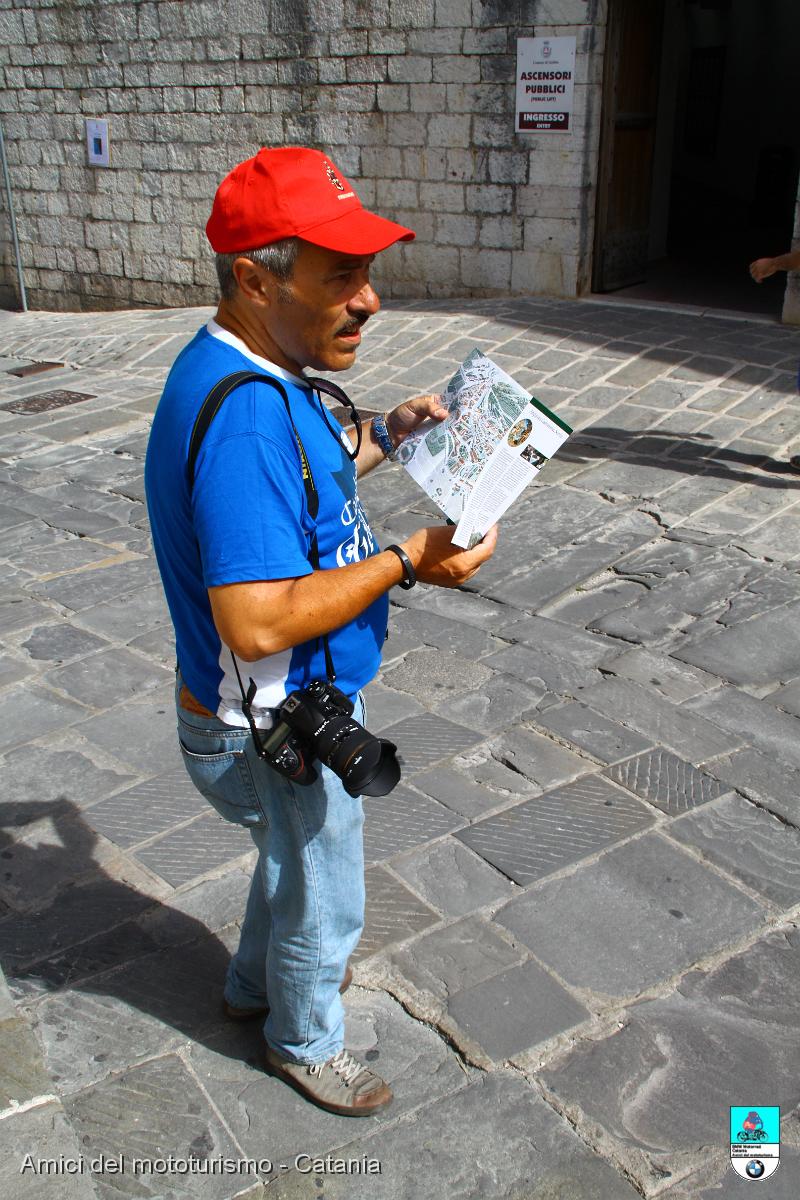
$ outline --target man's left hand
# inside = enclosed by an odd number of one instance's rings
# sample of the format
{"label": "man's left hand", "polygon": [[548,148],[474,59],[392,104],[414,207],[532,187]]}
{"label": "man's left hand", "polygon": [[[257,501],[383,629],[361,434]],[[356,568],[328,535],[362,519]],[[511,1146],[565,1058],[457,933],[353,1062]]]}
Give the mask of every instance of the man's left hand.
{"label": "man's left hand", "polygon": [[398,446],[422,423],[427,419],[444,420],[449,414],[447,408],[443,407],[441,395],[435,394],[426,394],[405,402],[387,414],[386,419],[388,432],[394,446]]}

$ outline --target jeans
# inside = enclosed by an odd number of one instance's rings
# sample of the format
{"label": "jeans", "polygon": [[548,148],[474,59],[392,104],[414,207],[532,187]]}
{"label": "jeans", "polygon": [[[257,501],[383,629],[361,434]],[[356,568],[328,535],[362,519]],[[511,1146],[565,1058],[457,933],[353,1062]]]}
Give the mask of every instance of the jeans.
{"label": "jeans", "polygon": [[[349,957],[360,939],[364,912],[363,812],[361,798],[351,798],[335,774],[318,762],[319,779],[311,786],[298,786],[281,776],[257,756],[250,731],[186,711],[177,703],[182,680],[178,673],[176,691],[179,742],[190,779],[222,817],[247,827],[259,851],[236,952],[229,966],[224,993],[229,1004],[242,1008],[270,1006],[263,1030],[267,1044],[281,1056],[302,1063],[323,1063],[343,1048],[344,1012],[339,990]],[[363,700],[359,695],[353,716],[363,723]]]}

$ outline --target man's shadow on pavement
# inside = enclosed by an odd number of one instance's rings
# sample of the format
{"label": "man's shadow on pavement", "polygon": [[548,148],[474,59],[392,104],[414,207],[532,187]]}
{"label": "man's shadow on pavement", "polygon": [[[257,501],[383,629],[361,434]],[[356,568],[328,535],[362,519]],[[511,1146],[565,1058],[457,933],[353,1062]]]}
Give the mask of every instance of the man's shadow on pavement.
{"label": "man's shadow on pavement", "polygon": [[[222,1014],[222,991],[229,958],[238,941],[239,930],[227,908],[235,908],[237,921],[243,914],[250,871],[236,872],[242,894],[224,905],[227,924],[214,933],[200,919],[141,892],[122,878],[111,877],[94,859],[98,838],[73,802],[63,797],[48,804],[22,803],[0,807],[0,961],[18,1003],[33,1005],[37,1019],[48,1025],[50,1001],[63,1011],[53,1018],[61,1028],[65,1012],[76,1007],[83,1013],[80,994],[112,998],[192,1040],[211,1046],[220,1054],[257,1063],[262,1045],[259,1020],[235,1026]],[[130,1060],[158,1050],[156,1045],[175,1042],[174,1035],[145,1021],[144,1046],[137,1048],[136,1022],[129,1029],[117,1004],[101,1009],[96,1023],[99,1053],[116,1028],[128,1044]],[[29,822],[49,819],[51,827],[37,844],[31,840]],[[94,1026],[81,1032],[81,1054],[94,1031]],[[124,877],[124,858],[112,860]],[[178,903],[191,900],[191,891],[175,898]]]}

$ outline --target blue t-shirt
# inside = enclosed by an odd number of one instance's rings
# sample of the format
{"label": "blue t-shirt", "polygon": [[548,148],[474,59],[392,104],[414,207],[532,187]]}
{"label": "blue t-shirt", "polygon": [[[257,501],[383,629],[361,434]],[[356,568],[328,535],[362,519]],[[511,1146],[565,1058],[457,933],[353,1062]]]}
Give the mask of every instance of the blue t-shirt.
{"label": "blue t-shirt", "polygon": [[[177,657],[184,680],[195,697],[229,724],[245,725],[231,652],[221,641],[213,621],[207,588],[239,582],[295,578],[311,573],[308,543],[315,527],[322,570],[363,560],[379,550],[357,496],[355,467],[345,451],[342,429],[310,388],[295,377],[247,353],[238,339],[203,328],[179,355],[170,372],[154,418],[145,462],[145,486],[155,552],[176,634]],[[385,594],[348,624],[328,634],[338,686],[352,698],[377,672],[387,626],[388,598]],[[290,692],[326,675],[322,639],[315,639],[253,663],[237,660],[246,690],[250,677],[258,684],[253,709],[274,708]],[[268,384],[250,383],[240,386],[225,399],[206,433],[196,461],[194,485],[190,495],[186,472],[189,441],[195,418],[208,392],[223,376],[246,369],[279,379],[288,395],[293,420],[302,441],[320,501],[316,522],[309,515],[297,443],[281,394]]]}

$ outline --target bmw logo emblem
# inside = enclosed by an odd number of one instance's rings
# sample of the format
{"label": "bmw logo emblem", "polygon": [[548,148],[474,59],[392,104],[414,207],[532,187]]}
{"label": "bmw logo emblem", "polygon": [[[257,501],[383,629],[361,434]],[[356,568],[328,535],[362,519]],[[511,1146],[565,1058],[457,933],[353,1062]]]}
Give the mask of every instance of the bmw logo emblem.
{"label": "bmw logo emblem", "polygon": [[746,1165],[746,1171],[748,1176],[753,1179],[759,1179],[764,1175],[765,1169],[763,1162],[761,1160],[753,1159]]}

